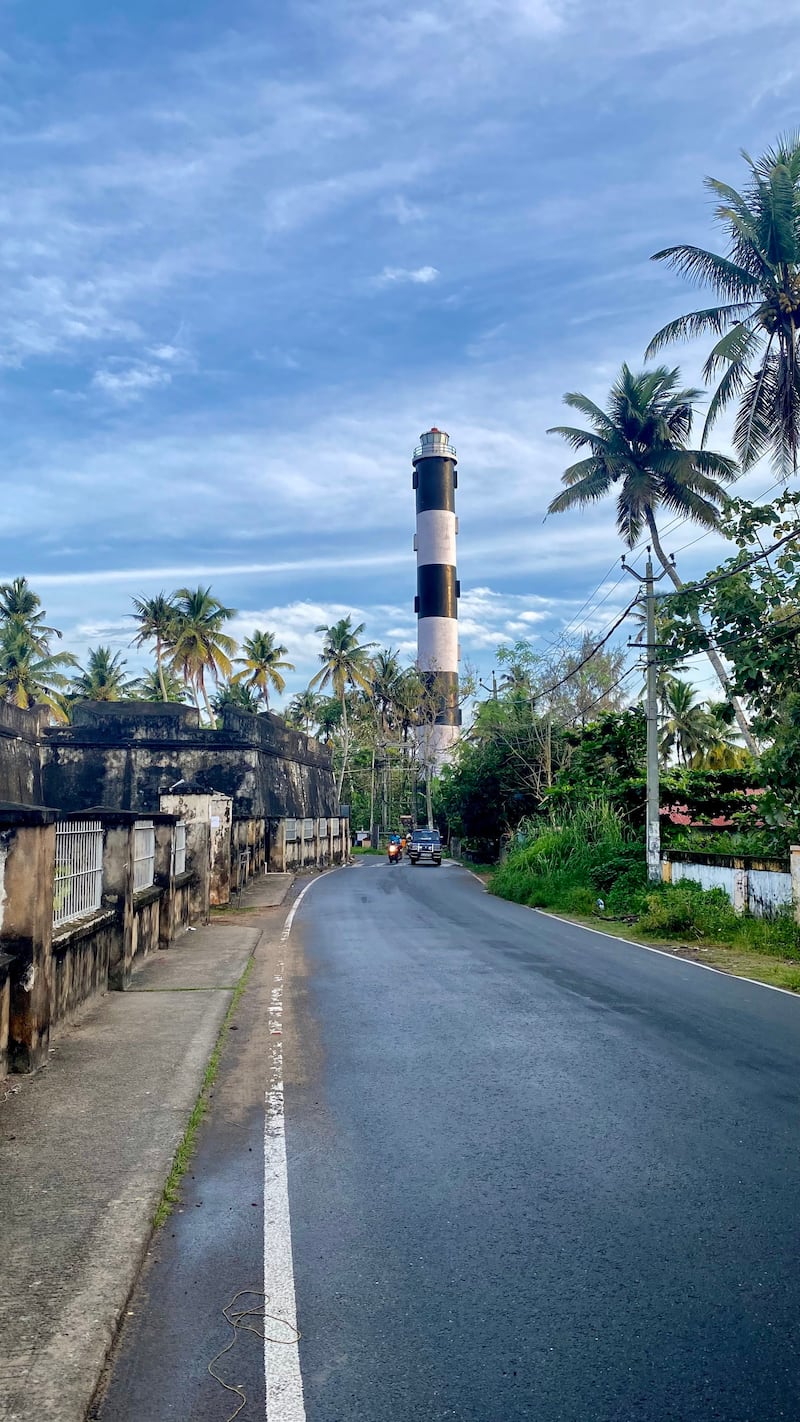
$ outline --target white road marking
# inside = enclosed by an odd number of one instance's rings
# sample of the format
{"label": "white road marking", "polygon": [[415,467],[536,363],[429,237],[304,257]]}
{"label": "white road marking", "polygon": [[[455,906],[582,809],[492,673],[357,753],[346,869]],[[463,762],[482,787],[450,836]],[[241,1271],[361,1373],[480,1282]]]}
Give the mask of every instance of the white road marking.
{"label": "white road marking", "polygon": [[[282,1039],[283,985],[284,966],[282,959],[277,966],[269,1012],[270,1056],[266,1106],[264,1149],[264,1291],[268,1298],[265,1343],[266,1415],[268,1422],[305,1422],[306,1417],[297,1341],[291,1341],[297,1313],[292,1251],[285,1130]],[[295,915],[313,880],[301,891],[288,913],[280,940],[283,945],[288,941]],[[285,1321],[289,1325],[284,1331],[269,1315]],[[284,1335],[287,1342],[272,1341]]]}
{"label": "white road marking", "polygon": [[737,975],[694,960],[684,958],[679,955],[583,924],[536,907],[532,911],[573,927],[611,939],[616,942],[667,958],[672,961],[721,975],[731,980],[774,991],[787,995],[796,1000],[800,999],[800,994],[792,990]]}

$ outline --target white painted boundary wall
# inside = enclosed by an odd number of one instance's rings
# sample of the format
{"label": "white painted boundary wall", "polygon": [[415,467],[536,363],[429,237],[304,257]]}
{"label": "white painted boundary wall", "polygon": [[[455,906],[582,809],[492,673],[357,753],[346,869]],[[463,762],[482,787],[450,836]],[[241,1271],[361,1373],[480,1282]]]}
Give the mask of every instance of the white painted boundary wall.
{"label": "white painted boundary wall", "polygon": [[716,863],[709,854],[703,861],[688,861],[667,857],[662,860],[662,879],[673,882],[692,881],[707,890],[719,888],[725,892],[736,910],[740,912],[748,911],[757,917],[770,917],[793,906],[792,873],[775,868],[761,868],[748,865],[746,860],[731,860],[721,856]]}

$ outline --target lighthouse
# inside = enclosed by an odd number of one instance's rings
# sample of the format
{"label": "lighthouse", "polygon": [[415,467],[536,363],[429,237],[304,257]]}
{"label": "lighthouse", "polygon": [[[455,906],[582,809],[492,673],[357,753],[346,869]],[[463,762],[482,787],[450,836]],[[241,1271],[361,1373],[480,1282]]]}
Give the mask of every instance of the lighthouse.
{"label": "lighthouse", "polygon": [[456,452],[447,433],[434,427],[422,435],[413,455],[413,486],[416,496],[416,530],[414,545],[417,557],[417,593],[414,605],[418,620],[417,663],[433,702],[420,729],[420,752],[433,771],[438,771],[450,755],[459,735],[461,719],[458,694],[459,655],[457,609],[460,588],[456,573],[456,539],[459,524],[455,513],[455,490],[457,486]]}

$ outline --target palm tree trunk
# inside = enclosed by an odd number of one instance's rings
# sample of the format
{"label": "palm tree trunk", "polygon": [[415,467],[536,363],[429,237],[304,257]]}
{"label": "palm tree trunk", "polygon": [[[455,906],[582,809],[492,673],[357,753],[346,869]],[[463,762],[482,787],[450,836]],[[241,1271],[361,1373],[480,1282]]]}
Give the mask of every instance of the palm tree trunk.
{"label": "palm tree trunk", "polygon": [[343,755],[342,762],[336,788],[337,792],[337,802],[341,803],[342,788],[346,770],[349,752],[349,727],[347,717],[345,693],[343,689],[341,700],[342,710],[343,744]]}
{"label": "palm tree trunk", "polygon": [[[734,714],[745,744],[752,755],[757,758],[759,754],[759,749],[750,729],[749,723],[739,700],[732,691],[731,679],[716,649],[709,643],[705,650],[708,658],[724,690],[730,699]],[[654,517],[651,510],[647,508],[646,517],[656,555],[665,571],[678,591],[683,590],[684,584],[673,564],[666,556],[661,545]],[[692,616],[692,622],[707,636],[699,617]]]}
{"label": "palm tree trunk", "polygon": [[157,673],[162,696],[162,701],[166,703],[168,699],[163,670],[162,651],[162,644],[160,635],[156,635],[156,642]]}
{"label": "palm tree trunk", "polygon": [[195,698],[198,710],[202,716],[198,694],[198,690],[202,695],[210,727],[214,728],[216,723],[214,715],[211,708],[202,670],[200,669],[195,687]]}

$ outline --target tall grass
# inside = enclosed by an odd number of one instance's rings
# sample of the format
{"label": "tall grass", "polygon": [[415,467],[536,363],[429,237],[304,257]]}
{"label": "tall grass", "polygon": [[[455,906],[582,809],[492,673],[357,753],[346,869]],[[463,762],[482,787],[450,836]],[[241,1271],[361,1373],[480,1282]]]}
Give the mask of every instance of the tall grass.
{"label": "tall grass", "polygon": [[491,893],[533,907],[584,916],[594,913],[601,897],[606,915],[636,919],[636,935],[680,940],[686,943],[714,942],[771,956],[800,960],[800,929],[789,912],[768,920],[737,914],[723,890],[706,890],[691,881],[654,885],[647,882],[644,843],[630,837],[616,809],[600,798],[578,805],[556,822],[531,822],[522,828],[525,836],[493,874],[488,884]]}
{"label": "tall grass", "polygon": [[609,802],[599,797],[578,804],[571,810],[548,822],[530,822],[523,827],[524,841],[513,849],[492,876],[489,886],[493,893],[520,903],[564,912],[591,913],[599,894],[617,900],[622,886],[627,892],[644,884],[646,879],[643,843],[630,837],[618,812]]}

